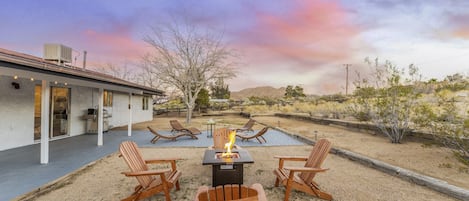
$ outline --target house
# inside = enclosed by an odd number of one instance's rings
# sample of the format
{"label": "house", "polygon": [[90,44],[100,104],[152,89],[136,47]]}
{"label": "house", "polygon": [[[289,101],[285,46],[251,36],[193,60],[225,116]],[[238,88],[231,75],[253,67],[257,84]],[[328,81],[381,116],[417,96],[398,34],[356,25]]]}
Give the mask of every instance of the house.
{"label": "house", "polygon": [[0,151],[37,143],[41,143],[41,163],[48,164],[49,141],[90,133],[97,133],[97,147],[103,144],[103,134],[109,127],[128,126],[128,135],[131,136],[131,124],[135,123],[153,120],[152,96],[163,96],[163,91],[147,87],[93,71],[64,64],[64,60],[71,59],[71,55],[63,57],[59,54],[58,60],[48,60],[0,48]]}

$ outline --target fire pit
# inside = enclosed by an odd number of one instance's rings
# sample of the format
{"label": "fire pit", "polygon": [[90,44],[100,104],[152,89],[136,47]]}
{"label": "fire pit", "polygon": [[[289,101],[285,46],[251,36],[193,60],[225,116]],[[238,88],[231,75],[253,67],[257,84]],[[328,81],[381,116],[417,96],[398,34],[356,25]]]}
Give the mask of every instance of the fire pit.
{"label": "fire pit", "polygon": [[203,165],[212,165],[212,186],[214,187],[219,185],[230,184],[243,184],[243,164],[248,163],[254,163],[254,161],[247,150],[241,149],[236,150],[232,150],[231,156],[222,156],[224,150],[206,150],[204,156],[203,161]]}

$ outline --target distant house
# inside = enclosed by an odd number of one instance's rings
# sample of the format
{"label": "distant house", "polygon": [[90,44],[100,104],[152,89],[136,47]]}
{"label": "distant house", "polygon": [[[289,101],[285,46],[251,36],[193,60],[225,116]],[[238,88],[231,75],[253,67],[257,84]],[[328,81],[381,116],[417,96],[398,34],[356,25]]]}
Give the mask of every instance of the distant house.
{"label": "distant house", "polygon": [[153,120],[152,95],[162,96],[163,91],[147,87],[81,68],[65,66],[60,62],[56,62],[7,50],[0,48],[0,151],[37,143],[41,143],[41,163],[48,163],[49,140],[53,140],[80,135],[87,133],[97,133],[97,145],[103,145],[103,134],[109,127],[128,126],[128,135],[131,136],[131,124],[134,123]]}

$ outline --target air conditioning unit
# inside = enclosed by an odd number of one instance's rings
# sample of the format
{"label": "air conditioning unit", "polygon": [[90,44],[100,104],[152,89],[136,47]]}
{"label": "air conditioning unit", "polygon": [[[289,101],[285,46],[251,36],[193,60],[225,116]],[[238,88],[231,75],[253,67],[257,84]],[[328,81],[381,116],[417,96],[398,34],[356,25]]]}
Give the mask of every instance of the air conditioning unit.
{"label": "air conditioning unit", "polygon": [[72,61],[72,48],[65,46],[61,44],[45,44],[44,47],[44,59],[47,60],[52,61],[56,61],[60,64],[65,63],[71,63]]}

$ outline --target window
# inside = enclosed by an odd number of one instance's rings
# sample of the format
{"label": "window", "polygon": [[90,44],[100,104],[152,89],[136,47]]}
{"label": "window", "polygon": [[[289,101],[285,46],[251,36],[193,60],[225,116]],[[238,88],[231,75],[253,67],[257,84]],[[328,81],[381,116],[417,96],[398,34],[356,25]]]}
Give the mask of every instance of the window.
{"label": "window", "polygon": [[146,96],[142,98],[142,110],[148,110],[149,109],[148,104],[149,106],[149,97]]}
{"label": "window", "polygon": [[114,106],[113,105],[113,93],[110,91],[108,91],[104,90],[103,106],[110,107]]}

